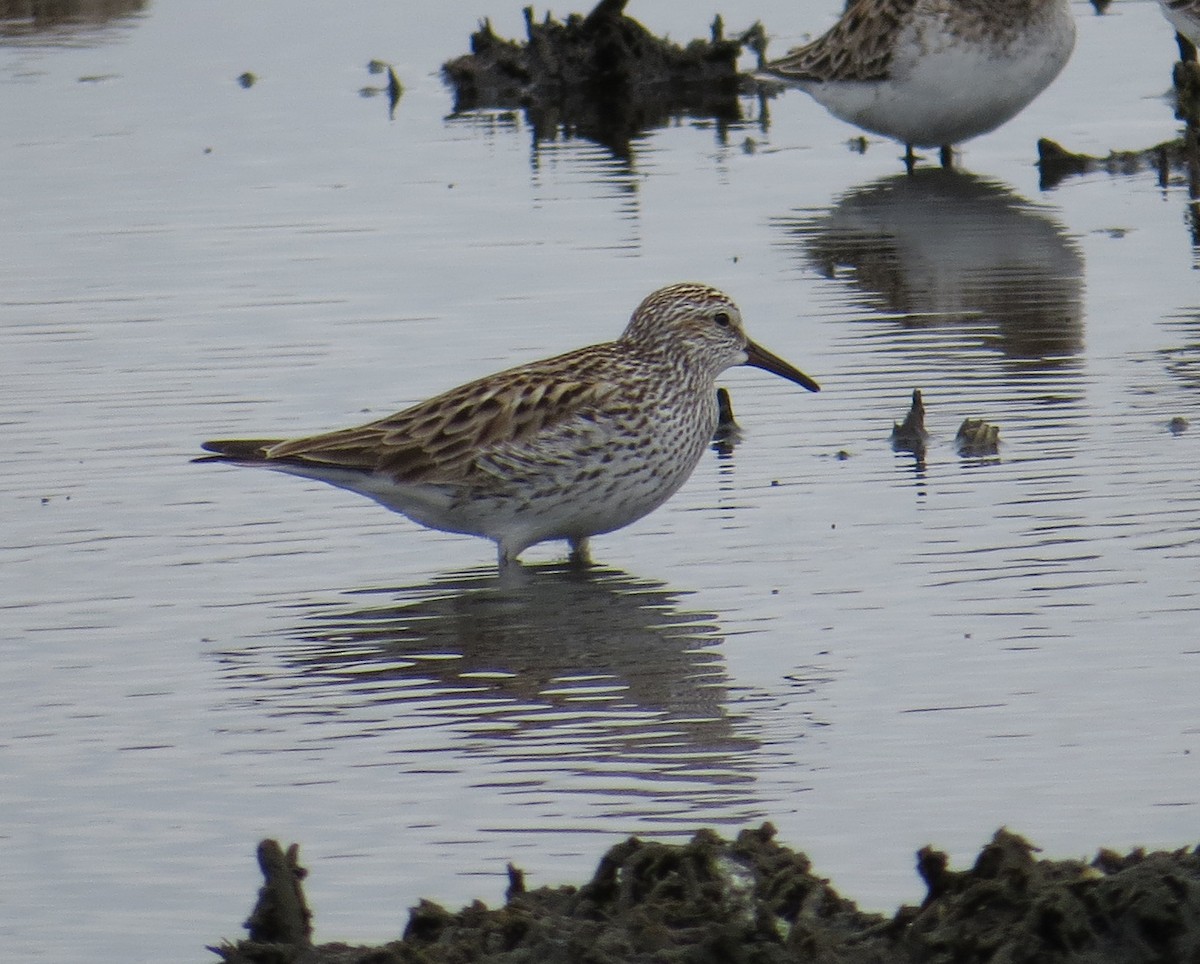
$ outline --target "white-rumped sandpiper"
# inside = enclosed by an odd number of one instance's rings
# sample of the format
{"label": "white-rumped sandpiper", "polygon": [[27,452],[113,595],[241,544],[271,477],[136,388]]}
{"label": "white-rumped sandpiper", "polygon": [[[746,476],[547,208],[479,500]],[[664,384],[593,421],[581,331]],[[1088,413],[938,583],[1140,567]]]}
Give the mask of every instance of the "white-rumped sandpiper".
{"label": "white-rumped sandpiper", "polygon": [[363,426],[303,438],[208,441],[202,448],[218,454],[199,459],[266,468],[314,479],[359,493],[430,528],[485,537],[496,542],[501,567],[535,543],[565,538],[575,559],[587,560],[587,538],[626,526],[662,504],[685,483],[712,440],[719,419],[715,379],[732,366],[751,365],[779,375],[813,392],[820,388],[809,376],[746,338],[739,310],[727,294],[705,284],[678,283],[654,292],[639,305],[620,338],[490,375]]}

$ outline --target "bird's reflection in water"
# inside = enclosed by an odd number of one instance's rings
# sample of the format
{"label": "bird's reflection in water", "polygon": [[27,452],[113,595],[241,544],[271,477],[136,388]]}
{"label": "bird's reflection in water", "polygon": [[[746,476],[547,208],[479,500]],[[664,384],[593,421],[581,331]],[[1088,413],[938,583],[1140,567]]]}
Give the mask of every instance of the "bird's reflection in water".
{"label": "bird's reflection in water", "polygon": [[729,684],[719,647],[721,637],[715,614],[680,609],[683,593],[615,570],[550,564],[497,575],[494,570],[450,573],[417,588],[347,591],[333,601],[304,605],[283,639],[221,655],[227,681],[273,718],[287,717],[289,732],[301,717],[305,749],[335,748],[348,737],[387,737],[390,764],[416,772],[428,767],[470,767],[486,784],[542,790],[550,772],[560,786],[564,773],[574,791],[621,794],[624,812],[646,814],[666,808],[689,820],[750,819],[758,813],[749,786],[759,742],[728,709]]}
{"label": "bird's reflection in water", "polygon": [[139,23],[138,15],[144,14],[149,0],[55,0],[49,3],[0,3],[0,46],[17,45],[31,41],[64,47],[91,42],[101,42],[106,39],[102,31],[105,27],[119,25],[133,27]]}
{"label": "bird's reflection in water", "polygon": [[1078,248],[1049,213],[1020,197],[1005,185],[966,172],[919,169],[910,174],[890,176],[852,190],[827,210],[803,212],[776,221],[788,234],[788,243],[799,243],[806,261],[829,277],[844,275],[862,293],[869,308],[898,314],[906,329],[944,325],[979,326],[979,338],[998,349],[1005,358],[1049,370],[1081,352],[1083,340],[1082,306],[1084,261]]}

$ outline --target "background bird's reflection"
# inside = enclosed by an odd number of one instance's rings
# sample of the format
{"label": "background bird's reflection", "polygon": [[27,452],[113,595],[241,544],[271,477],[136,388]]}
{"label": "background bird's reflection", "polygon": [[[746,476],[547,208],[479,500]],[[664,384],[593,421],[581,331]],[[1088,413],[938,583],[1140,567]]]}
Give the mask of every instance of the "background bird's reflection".
{"label": "background bird's reflection", "polygon": [[1001,183],[964,172],[921,169],[887,177],[851,190],[828,209],[800,212],[776,221],[812,266],[828,277],[846,278],[861,294],[865,307],[895,314],[906,328],[952,325],[973,327],[979,338],[1009,359],[1039,362],[1038,368],[1053,367],[1080,353],[1083,341],[1083,260],[1078,248],[1048,211],[1031,204]]}
{"label": "background bird's reflection", "polygon": [[450,573],[416,588],[358,590],[300,608],[284,639],[221,655],[226,682],[272,716],[288,718],[287,733],[301,734],[305,750],[334,749],[348,737],[387,737],[391,764],[416,771],[429,750],[464,751],[483,785],[501,785],[515,792],[541,792],[552,774],[568,775],[566,790],[622,796],[621,811],[636,816],[678,810],[682,819],[736,819],[753,817],[751,764],[760,744],[745,721],[729,711],[729,683],[718,646],[722,640],[715,614],[680,609],[681,592],[613,570],[541,566],[499,576],[493,571]]}
{"label": "background bird's reflection", "polygon": [[68,43],[83,40],[91,30],[142,14],[148,5],[148,0],[54,0],[50,2],[26,2],[8,0],[0,3],[0,44],[19,43],[25,41]]}

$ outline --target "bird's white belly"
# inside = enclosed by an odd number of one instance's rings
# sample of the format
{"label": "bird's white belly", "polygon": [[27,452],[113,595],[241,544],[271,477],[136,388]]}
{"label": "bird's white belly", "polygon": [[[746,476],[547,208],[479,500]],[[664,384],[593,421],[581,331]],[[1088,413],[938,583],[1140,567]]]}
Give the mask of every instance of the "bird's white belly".
{"label": "bird's white belly", "polygon": [[648,406],[633,424],[610,424],[580,421],[564,427],[556,438],[540,438],[533,450],[516,449],[495,459],[494,474],[460,485],[399,482],[382,473],[352,472],[329,467],[281,465],[279,470],[312,478],[359,493],[429,528],[491,538],[514,555],[529,545],[553,539],[580,539],[618,529],[653,511],[677,491],[690,476],[711,439],[717,419],[715,396],[712,403],[673,417]]}
{"label": "bird's white belly", "polygon": [[526,546],[553,539],[580,539],[618,529],[653,511],[673,495],[691,475],[712,434],[693,431],[680,439],[680,447],[668,458],[636,452],[620,453],[606,461],[603,452],[565,460],[559,471],[546,471],[546,467],[528,484],[499,490],[465,491],[450,509],[451,525],[436,526],[481,534],[517,551]]}

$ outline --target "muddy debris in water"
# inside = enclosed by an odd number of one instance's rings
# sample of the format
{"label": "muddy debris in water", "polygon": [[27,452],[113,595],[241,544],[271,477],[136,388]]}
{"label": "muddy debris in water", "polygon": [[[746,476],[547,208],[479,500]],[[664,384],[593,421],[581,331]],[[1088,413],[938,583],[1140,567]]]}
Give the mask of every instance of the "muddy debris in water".
{"label": "muddy debris in water", "polygon": [[[949,870],[947,855],[928,847],[918,853],[917,868],[928,890],[920,906],[904,906],[891,917],[863,912],[814,873],[807,857],[778,843],[770,823],[728,841],[704,829],[683,846],[629,839],[607,851],[591,880],[581,886],[527,888],[523,873],[510,866],[506,905],[492,910],[478,901],[455,913],[424,900],[412,910],[402,939],[377,947],[309,943],[307,906],[276,899],[300,888],[294,845],[285,856],[274,840],[260,844],[260,864],[268,880],[251,920],[257,924],[250,940],[211,948],[228,964],[533,964],[597,964],[639,962],[703,964],[925,964],[973,961],[1012,964],[1135,964],[1200,960],[1200,848],[1123,855],[1103,849],[1093,861],[1039,859],[1032,844],[1005,829],[998,830],[968,871]],[[294,934],[294,941],[262,939],[270,933]],[[279,925],[266,921],[276,911],[286,917]],[[262,861],[263,847],[274,858]]]}
{"label": "muddy debris in water", "polygon": [[[922,465],[931,435],[925,425],[926,411],[921,389],[913,389],[910,408],[902,422],[894,422],[890,438],[893,450],[899,452],[909,452],[915,455]],[[961,424],[955,436],[955,449],[961,457],[980,458],[997,455],[999,448],[999,427],[980,419],[967,418]]]}
{"label": "muddy debris in water", "polygon": [[925,427],[925,410],[921,389],[913,389],[910,409],[901,423],[893,423],[891,438],[892,448],[897,451],[907,451],[919,455],[923,454],[930,436]]}
{"label": "muddy debris in water", "polygon": [[1103,157],[1072,152],[1051,139],[1042,138],[1037,142],[1039,177],[1041,189],[1052,189],[1068,177],[1102,171],[1110,175],[1133,175],[1149,170],[1158,173],[1160,183],[1165,185],[1171,172],[1188,173],[1194,162],[1195,140],[1190,135],[1176,140],[1164,142],[1143,150],[1127,151],[1113,151]]}
{"label": "muddy debris in water", "polygon": [[714,435],[712,447],[719,455],[730,455],[742,437],[742,430],[735,418],[730,393],[725,387],[717,388],[718,422]]}
{"label": "muddy debris in water", "polygon": [[524,8],[527,40],[523,43],[498,37],[486,18],[470,39],[471,52],[443,64],[443,76],[455,91],[455,114],[480,109],[523,109],[538,140],[577,134],[603,144],[619,156],[630,156],[630,141],[640,133],[686,115],[730,122],[742,119],[737,96],[745,79],[738,74],[737,61],[744,47],[765,56],[766,33],[759,23],[735,37],[726,37],[720,16],[713,22],[710,40],[692,40],[685,48],[650,33],[643,25],[624,15],[625,0],[602,0],[585,16],[573,13],[562,23],[547,13],[541,23],[535,21],[532,7]]}
{"label": "muddy debris in water", "polygon": [[392,65],[377,59],[372,59],[368,64],[368,72],[374,75],[386,73],[387,84],[383,86],[368,85],[360,88],[359,93],[365,99],[383,94],[387,96],[389,107],[389,118],[394,120],[396,108],[403,94],[404,88]]}
{"label": "muddy debris in water", "polygon": [[286,851],[274,839],[264,839],[257,847],[257,858],[264,880],[254,909],[243,926],[250,932],[249,943],[269,946],[280,945],[302,947],[311,945],[312,927],[312,914],[303,891],[302,882],[309,871],[299,865],[299,846],[293,843]]}
{"label": "muddy debris in water", "polygon": [[956,433],[955,444],[958,455],[968,458],[979,458],[997,455],[999,448],[999,427],[980,419],[966,418]]}

